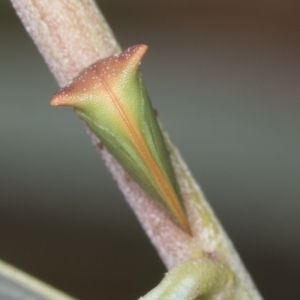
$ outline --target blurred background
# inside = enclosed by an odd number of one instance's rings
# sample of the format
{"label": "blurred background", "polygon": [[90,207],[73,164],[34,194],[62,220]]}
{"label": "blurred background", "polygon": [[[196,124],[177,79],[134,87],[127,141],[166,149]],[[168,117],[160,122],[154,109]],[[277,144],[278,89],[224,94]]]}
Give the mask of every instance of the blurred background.
{"label": "blurred background", "polygon": [[[211,1],[108,1],[100,1],[101,7],[123,48],[139,43],[146,43],[150,48],[141,68],[149,93],[162,121],[185,159],[238,250],[265,299],[299,299],[300,245],[300,159],[300,115],[299,56],[300,2],[291,0]],[[0,258],[80,299],[136,299],[156,285],[161,279],[165,270],[158,257],[104,166],[78,118],[67,108],[50,108],[48,102],[58,86],[7,0],[1,0],[0,5],[0,140]]]}

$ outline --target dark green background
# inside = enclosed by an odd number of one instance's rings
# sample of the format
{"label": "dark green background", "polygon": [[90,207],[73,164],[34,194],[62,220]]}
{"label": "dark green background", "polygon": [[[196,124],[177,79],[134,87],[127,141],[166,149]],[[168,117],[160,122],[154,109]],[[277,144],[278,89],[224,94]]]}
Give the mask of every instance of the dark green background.
{"label": "dark green background", "polygon": [[[150,95],[162,121],[184,157],[232,239],[266,299],[299,299],[300,243],[300,159],[300,85],[299,1],[286,0],[236,1],[108,1],[101,1],[104,12],[122,46],[127,47],[137,43],[149,44],[149,51],[142,66],[144,76]],[[49,107],[48,103],[57,86],[48,69],[15,15],[7,0],[1,0],[0,6],[0,258],[81,299],[136,299],[159,282],[163,275],[164,268],[90,142],[78,118],[67,108],[54,109]]]}

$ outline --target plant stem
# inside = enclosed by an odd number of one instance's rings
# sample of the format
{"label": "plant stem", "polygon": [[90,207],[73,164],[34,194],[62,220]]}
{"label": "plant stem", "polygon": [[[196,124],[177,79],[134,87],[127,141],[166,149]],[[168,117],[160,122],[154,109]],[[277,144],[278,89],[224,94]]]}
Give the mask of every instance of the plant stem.
{"label": "plant stem", "polygon": [[[173,223],[159,207],[140,188],[134,181],[128,181],[122,168],[106,150],[97,148],[101,153],[102,157],[128,202],[136,214],[146,232],[166,265],[169,269],[182,262],[205,255],[216,257],[228,265],[234,274],[239,297],[238,299],[261,299],[252,281],[231,243],[207,203],[200,189],[192,177],[185,164],[165,133],[167,143],[180,187],[184,198],[193,232],[193,236],[189,236]],[[117,53],[120,49],[104,18],[92,0],[11,0],[27,31],[34,41],[60,86],[67,84],[84,68],[96,61]],[[96,147],[99,143],[98,139],[90,133]]]}
{"label": "plant stem", "polygon": [[15,300],[19,299],[46,300],[76,300],[59,291],[36,279],[5,263],[0,260],[0,299],[8,299]]}
{"label": "plant stem", "polygon": [[66,1],[56,0],[11,0],[12,3],[17,13],[21,19],[27,31],[35,43],[45,60],[60,86],[63,86],[70,82],[82,69],[99,59],[105,58],[119,51],[119,47],[102,15],[100,14],[95,2],[88,0],[70,0]]}

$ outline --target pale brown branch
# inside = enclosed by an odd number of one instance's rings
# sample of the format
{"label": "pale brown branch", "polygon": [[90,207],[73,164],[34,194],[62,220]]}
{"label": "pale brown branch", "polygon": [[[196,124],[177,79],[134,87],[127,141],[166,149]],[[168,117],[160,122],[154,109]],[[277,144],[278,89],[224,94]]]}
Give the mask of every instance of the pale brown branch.
{"label": "pale brown branch", "polygon": [[[193,233],[193,238],[185,233],[173,223],[157,205],[132,181],[128,180],[122,168],[106,150],[97,148],[101,153],[102,157],[128,202],[136,214],[145,230],[167,267],[171,268],[181,262],[203,255],[209,255],[217,257],[229,266],[235,275],[238,299],[261,299],[230,241],[208,205],[201,191],[174,147],[166,135],[167,141],[182,193],[184,197]],[[103,59],[119,51],[119,47],[102,15],[92,0],[11,0],[26,29],[39,49],[60,86],[67,84],[83,69],[99,59]],[[93,142],[96,146],[100,143],[95,136],[91,134]]]}

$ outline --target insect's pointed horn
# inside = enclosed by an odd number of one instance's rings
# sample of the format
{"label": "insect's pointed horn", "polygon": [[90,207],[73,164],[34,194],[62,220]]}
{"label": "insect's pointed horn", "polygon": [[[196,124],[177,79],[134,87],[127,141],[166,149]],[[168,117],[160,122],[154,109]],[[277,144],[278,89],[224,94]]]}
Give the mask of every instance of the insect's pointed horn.
{"label": "insect's pointed horn", "polygon": [[128,61],[127,64],[127,68],[134,68],[138,67],[140,63],[148,48],[148,46],[143,44],[138,44],[140,45],[135,45],[131,47],[124,51],[121,55],[123,57]]}
{"label": "insect's pointed horn", "polygon": [[50,101],[50,105],[53,106],[74,106],[73,100],[71,100],[75,98],[73,96],[68,90],[68,92],[66,91],[67,87],[64,87],[66,88],[60,90],[56,93],[53,96]]}

